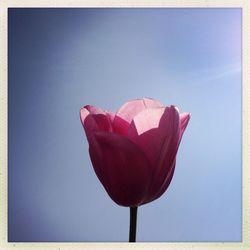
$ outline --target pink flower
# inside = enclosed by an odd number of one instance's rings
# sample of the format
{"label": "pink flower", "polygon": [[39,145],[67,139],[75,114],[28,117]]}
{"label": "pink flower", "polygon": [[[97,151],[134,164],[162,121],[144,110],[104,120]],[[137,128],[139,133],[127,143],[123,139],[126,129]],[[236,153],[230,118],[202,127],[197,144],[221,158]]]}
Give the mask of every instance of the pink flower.
{"label": "pink flower", "polygon": [[114,202],[122,206],[135,207],[152,201],[160,197],[167,189],[173,176],[176,162],[176,156],[181,139],[189,121],[190,117],[190,113],[184,113],[180,114],[178,110],[175,106],[165,107],[157,101],[149,98],[144,98],[126,102],[116,113],[104,111],[99,108],[89,105],[83,107],[80,111],[80,116],[89,144],[89,153],[96,174],[107,192]]}

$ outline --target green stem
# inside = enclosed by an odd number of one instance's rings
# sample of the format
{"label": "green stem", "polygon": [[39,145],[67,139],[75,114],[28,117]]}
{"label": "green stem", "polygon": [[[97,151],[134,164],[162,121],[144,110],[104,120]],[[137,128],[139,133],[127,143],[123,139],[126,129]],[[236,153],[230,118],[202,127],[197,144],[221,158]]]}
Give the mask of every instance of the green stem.
{"label": "green stem", "polygon": [[129,242],[136,242],[136,232],[137,216],[137,208],[139,207],[130,207],[130,223],[129,238]]}

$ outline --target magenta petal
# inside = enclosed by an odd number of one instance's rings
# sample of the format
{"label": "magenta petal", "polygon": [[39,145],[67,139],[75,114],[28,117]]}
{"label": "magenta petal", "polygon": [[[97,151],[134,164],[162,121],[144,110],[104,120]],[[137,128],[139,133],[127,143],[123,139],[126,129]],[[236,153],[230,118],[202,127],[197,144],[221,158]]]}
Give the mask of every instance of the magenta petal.
{"label": "magenta petal", "polygon": [[95,107],[91,105],[87,105],[83,107],[80,110],[80,117],[83,127],[84,125],[85,119],[86,119],[88,115],[95,115],[93,114],[98,115],[96,114],[106,115],[106,113],[101,109],[97,107]]}
{"label": "magenta petal", "polygon": [[185,113],[180,114],[180,138],[181,138],[189,122],[191,114],[190,116],[190,113],[185,112]]}
{"label": "magenta petal", "polygon": [[87,109],[83,107],[83,108],[80,109],[80,117],[82,124],[83,126],[84,124],[84,122],[86,118],[90,113]]}
{"label": "magenta petal", "polygon": [[[95,113],[96,112],[97,112],[97,109],[93,110],[92,108],[90,109],[84,108],[87,107],[86,105],[85,107],[81,108],[80,113],[80,118],[86,134],[88,141],[92,140],[92,138],[93,132],[100,131],[108,131],[106,132],[112,131],[112,126],[110,120],[106,114],[107,113],[105,113],[101,111],[102,113]],[[90,114],[89,110],[92,112],[95,112]]]}
{"label": "magenta petal", "polygon": [[111,122],[110,122],[109,118],[105,115],[99,114],[95,114],[97,115],[92,115],[99,129],[99,131],[104,131],[111,132],[112,130]]}
{"label": "magenta petal", "polygon": [[93,131],[98,131],[99,129],[93,117],[86,108],[81,108],[80,112],[80,116],[81,122],[84,128],[86,136],[89,142],[91,141],[91,136],[92,138]]}
{"label": "magenta petal", "polygon": [[90,150],[92,163],[94,167],[100,174],[99,178],[111,198],[118,204],[124,206],[137,206],[142,203],[146,194],[151,178],[151,168],[147,159],[143,152],[132,142],[126,137],[111,133],[99,132],[94,134],[101,150],[101,156],[94,150]]}
{"label": "magenta petal", "polygon": [[162,107],[162,106],[158,101],[148,98],[144,98],[142,99],[138,99],[127,102],[118,110],[115,117],[114,122],[115,131],[118,133],[126,135],[128,127],[132,120],[136,115],[142,111],[147,108],[158,107]]}
{"label": "magenta petal", "polygon": [[165,127],[166,131],[164,141],[160,148],[157,160],[156,167],[153,175],[152,184],[150,187],[147,199],[150,200],[156,199],[157,195],[161,189],[172,167],[175,160],[179,144],[180,132],[180,126],[179,111],[174,107],[172,106],[168,109],[167,109],[162,117],[159,128]]}
{"label": "magenta petal", "polygon": [[153,166],[158,166],[159,155],[166,140],[170,141],[173,135],[178,138],[179,134],[177,134],[179,123],[179,115],[177,111],[174,106],[163,108],[152,108],[146,109],[135,116],[128,130],[128,137],[140,147],[148,157],[150,161]]}
{"label": "magenta petal", "polygon": [[102,157],[102,152],[100,146],[96,140],[95,136],[92,136],[91,140],[89,142],[89,153],[92,163],[94,170],[97,176],[101,181],[106,188],[107,189],[109,185],[108,181],[106,179],[104,173],[103,175]]}
{"label": "magenta petal", "polygon": [[[176,158],[175,158],[172,164],[172,165],[168,171],[168,172],[165,173],[165,179],[160,187],[158,192],[156,192],[154,196],[150,200],[146,201],[149,202],[160,197],[167,189],[170,184],[174,173],[176,161]],[[184,113],[180,114],[180,136],[179,138],[177,150],[181,141],[182,136],[187,126],[190,119],[190,113]],[[167,161],[166,158],[165,161]]]}
{"label": "magenta petal", "polygon": [[112,125],[115,117],[115,113],[114,113],[110,111],[106,111],[106,114],[109,119],[111,123]]}
{"label": "magenta petal", "polygon": [[87,105],[83,107],[88,110],[91,114],[105,114],[105,113],[101,108],[90,105]]}
{"label": "magenta petal", "polygon": [[145,109],[139,113],[134,117],[132,122],[129,128],[128,135],[128,136],[132,134],[130,133],[136,133],[134,134],[140,135],[150,130],[151,129],[160,127],[159,126],[160,120],[165,110],[165,108],[149,108]]}
{"label": "magenta petal", "polygon": [[148,195],[148,199],[145,199],[144,204],[147,203],[148,203],[159,198],[167,189],[169,186],[172,180],[174,174],[176,162],[176,160],[175,159],[173,163],[172,164],[172,165],[167,173],[167,174],[164,181],[161,186],[158,191],[153,194],[155,195],[149,196]]}
{"label": "magenta petal", "polygon": [[167,133],[167,127],[163,126],[159,127],[160,121],[164,113],[165,108],[149,108],[142,111],[134,117],[134,118],[128,129],[128,137],[142,149],[147,156],[150,161],[152,165],[156,165],[156,162],[158,155]]}
{"label": "magenta petal", "polygon": [[[101,108],[90,105],[87,105],[80,109],[81,119],[82,123],[84,123],[84,120],[88,114],[97,115],[106,115],[109,121],[109,124],[112,124],[114,119],[115,115],[113,112],[107,111],[102,110]],[[100,120],[101,123],[102,121],[98,118],[102,116],[95,116],[96,118],[96,120]],[[106,122],[105,120],[104,122]],[[105,124],[104,126],[106,126]]]}
{"label": "magenta petal", "polygon": [[122,135],[126,135],[127,134],[128,126],[129,128],[129,123],[125,120],[116,115],[115,116],[115,117],[113,121],[112,128],[113,126],[113,131],[118,134]]}

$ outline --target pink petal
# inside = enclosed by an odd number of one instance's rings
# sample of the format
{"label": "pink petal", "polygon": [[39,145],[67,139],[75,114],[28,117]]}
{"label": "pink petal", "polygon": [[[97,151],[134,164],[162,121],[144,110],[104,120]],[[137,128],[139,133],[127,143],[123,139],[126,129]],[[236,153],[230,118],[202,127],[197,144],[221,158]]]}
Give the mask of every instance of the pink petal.
{"label": "pink petal", "polygon": [[189,122],[191,114],[190,116],[190,113],[185,112],[185,113],[180,114],[180,138],[181,138]]}
{"label": "pink petal", "polygon": [[83,125],[84,125],[84,122],[86,118],[89,114],[101,114],[105,115],[105,112],[101,109],[97,107],[95,107],[91,105],[87,105],[83,107],[80,110],[80,118]]}
{"label": "pink petal", "polygon": [[129,123],[125,120],[124,119],[119,117],[120,116],[115,115],[115,117],[113,121],[112,128],[113,126],[113,131],[118,134],[122,135],[126,135],[127,134],[128,126],[129,128]]}
{"label": "pink petal", "polygon": [[80,109],[80,118],[83,125],[85,120],[85,119],[90,113],[87,109],[83,107],[83,108]]}
{"label": "pink petal", "polygon": [[94,170],[97,176],[101,181],[105,187],[108,187],[108,182],[106,179],[104,173],[103,175],[102,160],[102,152],[100,147],[95,137],[96,136],[92,136],[92,140],[89,141],[89,153],[92,163]]}
{"label": "pink petal", "polygon": [[90,150],[90,154],[93,165],[99,174],[99,178],[111,198],[118,204],[124,206],[139,206],[143,201],[151,180],[151,171],[152,167],[150,167],[149,163],[143,152],[132,142],[128,138],[113,133],[99,132],[94,135],[95,136],[101,150],[101,154],[94,150],[96,148]]}
{"label": "pink petal", "polygon": [[[188,113],[182,113],[180,116],[180,133],[178,143],[176,150],[175,157],[173,161],[168,156],[163,153],[160,155],[163,156],[159,159],[161,163],[159,164],[163,166],[159,169],[162,169],[161,173],[158,175],[162,177],[161,178],[157,178],[157,181],[154,180],[155,185],[153,185],[150,189],[149,195],[150,199],[145,202],[149,202],[154,200],[160,197],[167,189],[172,179],[174,172],[176,160],[176,156],[181,139],[190,119],[190,114]],[[168,165],[172,162],[171,166],[169,169]],[[174,156],[174,151],[173,154]]]}
{"label": "pink petal", "polygon": [[146,155],[151,162],[152,166],[157,167],[159,155],[160,154],[165,141],[170,141],[174,134],[178,138],[180,134],[176,134],[177,128],[179,125],[179,115],[177,111],[174,106],[163,108],[149,108],[144,110],[134,117],[133,121],[130,126],[128,130],[128,137],[140,147]]}
{"label": "pink petal", "polygon": [[140,135],[150,130],[151,129],[160,127],[159,126],[160,120],[163,114],[164,114],[165,109],[164,107],[162,108],[149,108],[145,109],[139,113],[134,117],[132,122],[130,125],[128,132],[128,136],[132,135],[131,134],[131,133],[135,133],[135,135]]}
{"label": "pink petal", "polygon": [[109,119],[106,115],[105,113],[105,115],[101,114],[95,114],[97,115],[92,115],[92,116],[94,119],[98,127],[99,132],[100,131],[104,131],[111,132],[112,130],[112,128],[111,123]]}
{"label": "pink petal", "polygon": [[86,106],[80,109],[80,118],[86,134],[88,141],[92,140],[92,138],[93,132],[100,131],[112,131],[112,126],[110,120],[106,114],[106,113],[101,110],[92,106]]}
{"label": "pink petal", "polygon": [[[159,130],[162,131],[162,138],[160,142],[161,144],[160,148],[155,145],[158,151],[159,152],[155,151],[157,158],[155,158],[155,167],[153,175],[152,184],[149,189],[147,200],[155,199],[158,194],[162,188],[168,175],[175,160],[179,144],[180,132],[180,125],[179,112],[175,107],[171,106],[168,110],[167,108],[161,119],[160,125],[159,126]],[[166,131],[164,135],[164,127]]]}
{"label": "pink petal", "polygon": [[164,181],[158,191],[153,195],[149,196],[145,199],[143,204],[145,204],[157,199],[162,195],[163,195],[165,191],[166,191],[170,184],[172,180],[174,174],[176,162],[176,160],[175,159],[171,167],[167,173],[167,174]]}
{"label": "pink petal", "polygon": [[115,117],[115,113],[114,113],[110,111],[106,111],[106,114],[109,119],[111,123],[112,125]]}
{"label": "pink petal", "polygon": [[[81,121],[84,127],[84,121],[89,114],[94,115],[98,115],[100,116],[94,116],[94,118],[98,124],[98,127],[104,127],[99,130],[106,131],[113,131],[112,126],[116,114],[110,111],[105,111],[97,107],[91,105],[87,105],[80,109],[80,115]],[[100,115],[105,115],[108,119],[108,125],[106,120],[102,117]],[[104,123],[103,125],[101,124]]]}
{"label": "pink petal", "polygon": [[128,137],[141,148],[146,155],[153,167],[156,165],[156,160],[158,156],[160,149],[165,137],[166,129],[163,131],[158,128],[159,126],[160,120],[164,112],[165,108],[149,108],[151,109],[146,109],[141,112],[136,116],[134,118],[128,129]]}
{"label": "pink petal", "polygon": [[88,110],[91,114],[105,114],[105,113],[101,108],[90,105],[87,105],[83,107]]}
{"label": "pink petal", "polygon": [[162,106],[158,101],[148,98],[144,98],[142,99],[138,99],[127,102],[117,111],[114,121],[114,131],[118,133],[126,135],[128,127],[132,120],[138,113],[147,108],[158,107],[162,107]]}
{"label": "pink petal", "polygon": [[141,99],[144,101],[144,105],[149,108],[149,107],[154,108],[159,107],[163,107],[163,105],[158,101],[151,98],[147,98],[149,97]]}

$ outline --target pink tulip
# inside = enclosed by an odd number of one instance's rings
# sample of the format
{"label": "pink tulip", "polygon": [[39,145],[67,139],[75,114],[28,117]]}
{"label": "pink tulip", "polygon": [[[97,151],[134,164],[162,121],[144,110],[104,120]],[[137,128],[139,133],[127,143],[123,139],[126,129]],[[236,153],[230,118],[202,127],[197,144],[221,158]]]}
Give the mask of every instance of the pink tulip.
{"label": "pink tulip", "polygon": [[89,105],[83,107],[80,111],[80,116],[89,144],[89,153],[96,174],[107,192],[113,201],[122,206],[137,207],[141,205],[152,201],[160,197],[167,189],[170,183],[174,173],[176,161],[176,156],[181,139],[189,121],[190,117],[190,113],[184,113],[180,114],[178,110],[175,106],[165,107],[157,101],[149,98],[144,98],[126,102],[116,113],[104,111],[102,109]]}

